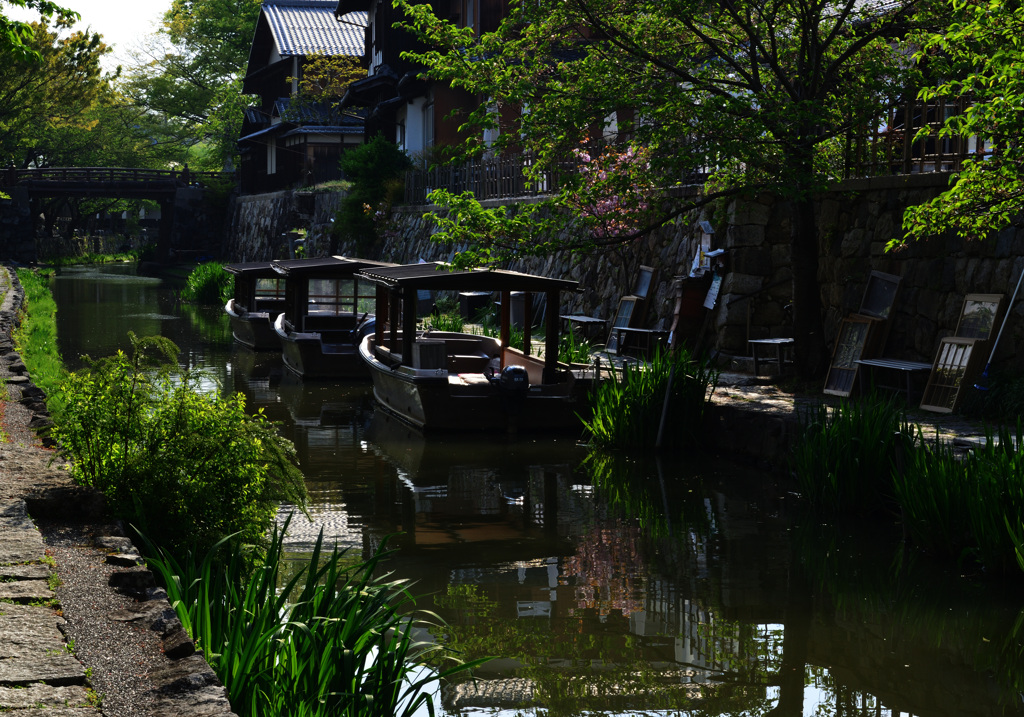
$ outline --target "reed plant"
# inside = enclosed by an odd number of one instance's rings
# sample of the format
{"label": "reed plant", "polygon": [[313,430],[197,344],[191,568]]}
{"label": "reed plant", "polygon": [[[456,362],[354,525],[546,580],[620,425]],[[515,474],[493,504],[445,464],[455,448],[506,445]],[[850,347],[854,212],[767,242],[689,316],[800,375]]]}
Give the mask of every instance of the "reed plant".
{"label": "reed plant", "polygon": [[48,283],[53,272],[17,269],[17,279],[23,288],[25,297],[20,316],[20,326],[12,333],[16,349],[20,354],[35,384],[44,390],[48,398],[48,406],[51,411],[58,412],[64,403],[57,389],[67,374],[58,346],[56,320],[57,307]]}
{"label": "reed plant", "polygon": [[657,350],[649,362],[633,366],[626,364],[610,380],[599,382],[592,395],[592,416],[584,422],[591,445],[606,448],[633,449],[653,447],[658,436],[668,393],[664,435],[669,437],[667,445],[678,448],[692,446],[699,440],[704,414],[717,383],[718,371],[705,359],[696,357],[683,347],[673,352]]}
{"label": "reed plant", "polygon": [[188,276],[185,284],[180,293],[180,298],[183,302],[203,304],[222,304],[232,297],[232,280],[230,275],[223,270],[223,264],[219,262],[206,262],[195,267]]}
{"label": "reed plant", "polygon": [[820,403],[801,412],[801,435],[793,451],[791,464],[803,496],[815,510],[831,515],[849,513],[862,514],[891,508],[893,501],[893,461],[912,449],[915,438],[915,429],[906,418],[905,411],[896,398],[872,394],[857,401],[844,400],[834,406]]}
{"label": "reed plant", "polygon": [[566,364],[581,363],[589,363],[592,350],[590,342],[585,339],[577,339],[571,331],[567,331],[559,336],[559,351],[558,360]]}
{"label": "reed plant", "polygon": [[987,571],[1002,574],[1024,567],[1024,522],[1024,424],[1018,419],[1015,430],[1004,426],[987,435],[984,443],[966,452],[959,451],[950,443],[936,441],[913,452],[905,470],[897,474],[894,481],[906,531],[916,546],[929,552],[965,563],[981,566]]}
{"label": "reed plant", "polygon": [[458,312],[452,313],[434,313],[429,316],[425,322],[431,330],[459,333],[463,332],[464,326],[464,319]]}
{"label": "reed plant", "polygon": [[152,546],[149,565],[158,573],[183,624],[227,689],[233,711],[244,717],[266,715],[409,717],[422,708],[434,713],[429,690],[441,680],[463,673],[483,661],[455,662],[438,643],[417,637],[437,617],[425,612],[409,616],[416,603],[405,582],[377,576],[384,553],[380,550],[366,562],[351,562],[346,551],[324,546],[322,531],[306,566],[287,577],[282,573],[284,539],[288,523],[273,530],[265,560],[256,570],[249,571],[244,560],[223,541],[201,558],[191,553],[182,561]]}

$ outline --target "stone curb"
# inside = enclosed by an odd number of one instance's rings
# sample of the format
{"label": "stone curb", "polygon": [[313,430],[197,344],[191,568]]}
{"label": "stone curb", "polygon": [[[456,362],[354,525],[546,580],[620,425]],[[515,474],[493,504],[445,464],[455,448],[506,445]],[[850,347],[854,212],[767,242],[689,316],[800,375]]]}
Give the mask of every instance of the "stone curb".
{"label": "stone curb", "polygon": [[[98,714],[95,708],[88,706],[86,668],[66,650],[62,633],[63,619],[50,608],[17,603],[53,600],[47,581],[52,570],[42,562],[46,547],[29,515],[52,520],[81,521],[84,516],[102,521],[105,505],[102,494],[76,485],[42,489],[23,500],[0,501],[0,601],[0,685],[0,710],[26,714],[46,707],[46,715],[75,717]],[[166,665],[148,674],[153,696],[148,715],[220,717],[233,717],[225,689],[184,630],[163,589],[157,587],[153,574],[143,566],[139,551],[116,525],[105,536],[94,538],[94,546],[109,553],[107,563],[118,566],[110,579],[110,587],[136,600],[131,609],[109,615],[112,620],[134,622],[160,634]],[[0,359],[10,375],[6,382],[14,388],[21,404],[31,411],[30,427],[36,431],[45,447],[55,445],[45,430],[52,424],[44,391],[33,383],[23,362],[13,347],[12,331],[19,325],[18,312],[24,301],[24,291],[12,266],[5,263],[6,278],[0,273],[0,291],[4,291],[0,314]]]}

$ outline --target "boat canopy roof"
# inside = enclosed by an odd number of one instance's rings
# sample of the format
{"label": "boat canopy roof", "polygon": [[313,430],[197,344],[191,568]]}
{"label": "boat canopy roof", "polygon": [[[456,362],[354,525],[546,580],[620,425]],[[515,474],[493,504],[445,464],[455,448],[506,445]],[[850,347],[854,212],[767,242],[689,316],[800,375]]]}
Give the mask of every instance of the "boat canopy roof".
{"label": "boat canopy roof", "polygon": [[236,276],[250,276],[260,278],[274,277],[276,275],[271,262],[267,261],[261,262],[248,262],[228,264],[223,267],[224,271]]}
{"label": "boat canopy roof", "polygon": [[394,265],[388,263],[356,258],[338,256],[315,258],[286,260],[277,260],[272,263],[274,270],[286,276],[298,276],[314,274],[320,276],[346,276],[354,274],[363,269],[374,267],[389,267]]}
{"label": "boat canopy roof", "polygon": [[419,290],[488,291],[518,291],[535,292],[560,291],[578,291],[578,282],[497,269],[452,270],[451,265],[441,261],[415,264],[362,269],[360,276],[393,289],[404,288]]}

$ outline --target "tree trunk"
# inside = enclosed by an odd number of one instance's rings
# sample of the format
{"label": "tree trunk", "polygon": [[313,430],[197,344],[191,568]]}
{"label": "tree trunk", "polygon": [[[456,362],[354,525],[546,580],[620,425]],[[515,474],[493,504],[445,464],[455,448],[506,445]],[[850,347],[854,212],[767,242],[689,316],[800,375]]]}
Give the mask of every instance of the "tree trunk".
{"label": "tree trunk", "polygon": [[819,247],[813,195],[809,187],[813,175],[812,148],[806,147],[797,150],[791,155],[796,176],[808,178],[801,185],[801,189],[792,199],[791,226],[791,256],[793,291],[793,323],[795,343],[795,362],[797,371],[801,378],[818,378],[824,375],[828,364],[828,357],[823,332],[822,305],[818,273],[819,263]]}

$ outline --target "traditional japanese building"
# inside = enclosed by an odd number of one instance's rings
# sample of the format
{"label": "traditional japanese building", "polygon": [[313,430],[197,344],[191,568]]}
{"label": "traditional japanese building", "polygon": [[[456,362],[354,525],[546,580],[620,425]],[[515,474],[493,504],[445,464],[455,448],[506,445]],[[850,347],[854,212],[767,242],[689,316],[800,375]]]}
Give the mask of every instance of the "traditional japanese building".
{"label": "traditional japanese building", "polygon": [[362,109],[342,110],[333,103],[293,103],[306,64],[312,57],[344,55],[359,59],[363,56],[366,13],[358,10],[335,18],[336,0],[269,0],[262,4],[243,83],[243,94],[259,96],[259,103],[246,109],[240,140],[242,192],[249,194],[311,185],[341,177],[339,158],[346,148],[363,143],[364,134]]}

